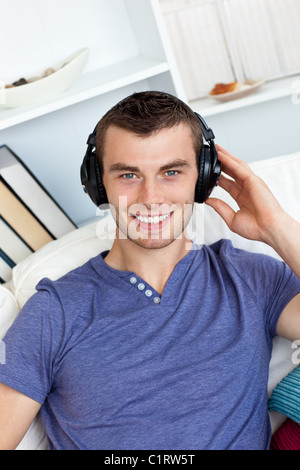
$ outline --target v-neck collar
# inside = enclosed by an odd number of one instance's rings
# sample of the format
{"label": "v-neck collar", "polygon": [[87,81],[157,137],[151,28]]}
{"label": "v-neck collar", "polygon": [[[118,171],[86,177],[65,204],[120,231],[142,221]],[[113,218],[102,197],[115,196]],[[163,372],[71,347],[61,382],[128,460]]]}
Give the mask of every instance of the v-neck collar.
{"label": "v-neck collar", "polygon": [[93,260],[93,264],[96,270],[101,274],[105,271],[105,275],[115,278],[118,277],[122,283],[126,283],[128,287],[133,293],[135,290],[138,297],[147,302],[153,303],[160,307],[175,304],[178,293],[179,287],[185,274],[189,268],[199,250],[202,252],[202,247],[193,242],[192,247],[189,251],[176,265],[168,279],[162,294],[160,294],[148,283],[134,272],[132,271],[124,271],[118,270],[112,267],[105,262],[105,258],[109,252],[109,249],[103,252],[95,258]]}

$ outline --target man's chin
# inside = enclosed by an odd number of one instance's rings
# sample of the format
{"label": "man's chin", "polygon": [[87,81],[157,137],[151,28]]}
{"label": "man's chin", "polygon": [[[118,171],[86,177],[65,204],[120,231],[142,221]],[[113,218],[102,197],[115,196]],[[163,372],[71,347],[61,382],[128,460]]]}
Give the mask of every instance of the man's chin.
{"label": "man's chin", "polygon": [[128,239],[133,243],[143,248],[151,250],[152,249],[160,249],[164,248],[168,246],[175,241],[175,238],[169,239],[153,239],[149,238],[149,239],[140,238],[136,239],[131,238],[128,235]]}

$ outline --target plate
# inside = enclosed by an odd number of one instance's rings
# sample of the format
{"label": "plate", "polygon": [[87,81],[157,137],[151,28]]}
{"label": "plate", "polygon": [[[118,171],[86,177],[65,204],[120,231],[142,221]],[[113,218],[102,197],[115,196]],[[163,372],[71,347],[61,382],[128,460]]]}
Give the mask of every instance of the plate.
{"label": "plate", "polygon": [[[11,108],[29,105],[46,100],[51,99],[71,86],[81,73],[87,61],[89,52],[89,48],[84,48],[77,51],[52,67],[56,71],[43,78],[44,72],[33,74],[37,77],[42,77],[35,81],[22,85],[9,88],[4,88],[0,89],[0,106],[6,108]],[[5,83],[14,83],[15,79],[11,80],[6,80]]]}
{"label": "plate", "polygon": [[260,88],[265,82],[264,80],[260,80],[258,81],[253,81],[253,83],[249,84],[246,82],[243,83],[238,90],[226,93],[215,95],[213,95],[209,94],[208,97],[216,100],[222,102],[224,102],[244,97],[252,93],[256,90]]}

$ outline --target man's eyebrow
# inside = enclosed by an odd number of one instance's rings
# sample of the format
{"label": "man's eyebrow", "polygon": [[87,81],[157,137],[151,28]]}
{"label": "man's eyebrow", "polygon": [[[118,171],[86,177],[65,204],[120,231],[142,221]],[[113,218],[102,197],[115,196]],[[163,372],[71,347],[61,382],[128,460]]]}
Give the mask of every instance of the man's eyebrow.
{"label": "man's eyebrow", "polygon": [[191,165],[184,159],[176,159],[160,167],[160,171],[169,170],[167,169],[174,168],[189,166]]}
{"label": "man's eyebrow", "polygon": [[[109,172],[117,172],[121,171],[128,172],[136,173],[140,171],[141,170],[137,167],[128,165],[120,163],[116,163],[109,167]],[[169,169],[171,168],[175,168],[187,166],[191,166],[190,165],[186,160],[182,159],[176,159],[160,167],[160,171],[164,171]]]}
{"label": "man's eyebrow", "polygon": [[112,165],[111,165],[109,169],[109,172],[117,172],[119,171],[130,172],[134,173],[139,171],[139,168],[134,166],[131,166],[120,163],[116,163]]}

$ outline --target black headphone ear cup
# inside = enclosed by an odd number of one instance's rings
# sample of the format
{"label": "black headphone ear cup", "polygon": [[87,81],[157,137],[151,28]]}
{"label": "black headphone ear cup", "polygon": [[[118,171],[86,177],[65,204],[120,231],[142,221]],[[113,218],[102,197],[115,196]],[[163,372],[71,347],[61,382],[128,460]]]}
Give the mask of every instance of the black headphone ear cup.
{"label": "black headphone ear cup", "polygon": [[195,192],[195,202],[200,203],[200,197],[202,189],[202,185],[204,168],[204,159],[202,150],[201,148],[201,152],[199,156],[198,157],[197,166],[198,164],[198,178],[196,183]]}
{"label": "black headphone ear cup", "polygon": [[98,202],[97,206],[109,204],[108,203],[107,195],[102,181],[100,165],[98,161],[98,159],[95,154],[94,157],[94,172],[96,177],[97,195]]}
{"label": "black headphone ear cup", "polygon": [[211,165],[210,148],[208,145],[204,144],[202,147],[200,155],[198,162],[198,170],[199,168],[198,179],[196,184],[195,193],[195,202],[199,203],[203,203],[207,199],[209,190],[209,184],[211,169]]}
{"label": "black headphone ear cup", "polygon": [[108,204],[108,201],[105,189],[102,182],[101,172],[99,163],[95,152],[93,152],[88,150],[83,161],[81,168],[81,181],[84,188],[86,192],[97,207],[98,206]]}

